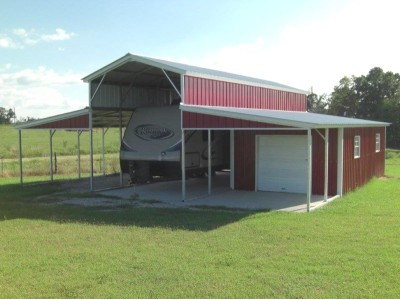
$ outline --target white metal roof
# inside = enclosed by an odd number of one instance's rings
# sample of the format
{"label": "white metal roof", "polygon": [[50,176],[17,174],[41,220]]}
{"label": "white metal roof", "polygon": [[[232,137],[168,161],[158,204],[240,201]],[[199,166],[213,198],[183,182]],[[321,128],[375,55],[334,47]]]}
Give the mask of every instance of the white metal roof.
{"label": "white metal roof", "polygon": [[181,104],[180,107],[183,111],[210,115],[223,117],[227,117],[244,120],[288,126],[308,129],[325,128],[373,127],[389,126],[391,123],[380,122],[351,118],[320,114],[305,112],[285,111],[258,109],[236,108],[229,107],[207,106],[203,106],[187,105]]}
{"label": "white metal roof", "polygon": [[[134,62],[183,75],[193,76],[198,77],[224,81],[264,87],[279,90],[303,94],[309,94],[306,91],[278,83],[274,82],[241,75],[215,70],[179,63],[159,59],[136,55],[128,53],[128,54],[96,71],[83,78],[83,82],[90,82],[94,80],[99,80],[106,73],[108,79],[113,76],[112,72],[114,71],[127,72],[126,66],[130,63]],[[150,75],[159,74],[154,70],[147,69],[145,72]],[[141,70],[138,72],[141,74],[145,71]]]}
{"label": "white metal roof", "polygon": [[[58,126],[54,127],[54,123],[61,121],[72,119],[79,117],[89,117],[89,108],[85,108],[80,110],[79,110],[56,115],[41,119],[29,121],[15,125],[14,128],[19,129],[61,129]],[[98,128],[119,127],[120,123],[120,111],[110,110],[92,110],[92,120],[93,128]],[[125,127],[129,121],[133,111],[121,111],[121,119],[123,127]],[[74,126],[70,127],[63,127],[62,129],[70,130],[88,130],[90,127],[79,127],[79,124],[78,127]],[[42,126],[41,128],[37,128],[38,126]]]}

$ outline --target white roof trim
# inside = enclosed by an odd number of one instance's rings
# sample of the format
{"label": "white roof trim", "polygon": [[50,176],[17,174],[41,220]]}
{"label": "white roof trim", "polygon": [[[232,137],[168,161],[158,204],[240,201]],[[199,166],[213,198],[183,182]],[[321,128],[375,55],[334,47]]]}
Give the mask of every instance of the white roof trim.
{"label": "white roof trim", "polygon": [[85,82],[89,82],[125,64],[129,62],[137,62],[156,67],[162,69],[180,74],[184,74],[185,70],[183,69],[175,68],[167,64],[162,63],[154,60],[153,59],[128,53],[119,59],[88,75],[82,79]]}
{"label": "white roof trim", "polygon": [[389,126],[390,123],[372,121],[335,116],[311,113],[307,112],[285,111],[258,109],[235,108],[231,107],[205,106],[185,105],[181,103],[180,108],[183,111],[210,115],[258,122],[275,124],[285,126],[295,127],[307,129],[330,128],[345,128],[368,127],[378,127]]}

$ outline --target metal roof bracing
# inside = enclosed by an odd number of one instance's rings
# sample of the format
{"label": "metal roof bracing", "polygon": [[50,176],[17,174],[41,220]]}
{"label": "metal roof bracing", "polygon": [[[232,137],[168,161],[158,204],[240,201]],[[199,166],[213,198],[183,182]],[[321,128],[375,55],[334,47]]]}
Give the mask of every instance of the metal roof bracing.
{"label": "metal roof bracing", "polygon": [[346,128],[369,127],[380,127],[389,126],[391,123],[380,122],[358,119],[320,114],[307,112],[287,111],[270,110],[226,107],[208,106],[203,106],[187,105],[181,104],[180,109],[185,112],[189,112],[209,115],[222,117],[226,117],[243,120],[274,124],[308,129],[329,128]]}

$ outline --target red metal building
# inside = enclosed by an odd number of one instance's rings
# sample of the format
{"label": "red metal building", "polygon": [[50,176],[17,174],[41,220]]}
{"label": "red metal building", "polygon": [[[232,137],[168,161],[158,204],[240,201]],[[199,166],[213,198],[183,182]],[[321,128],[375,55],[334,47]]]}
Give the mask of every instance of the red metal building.
{"label": "red metal building", "polygon": [[[340,196],[364,184],[374,176],[384,175],[385,129],[388,123],[316,114],[307,112],[307,92],[274,82],[157,59],[134,55],[128,54],[82,79],[89,84],[89,104],[87,116],[79,118],[83,125],[88,122],[89,131],[93,128],[96,114],[111,112],[120,117],[138,107],[147,105],[158,106],[169,105],[179,98],[182,115],[182,136],[189,130],[208,130],[209,137],[212,130],[230,130],[230,157],[231,179],[230,185],[232,189],[259,191],[274,191],[306,194],[308,203],[312,194],[322,194],[326,198]],[[185,150],[182,142],[182,178],[185,178]],[[62,126],[69,124],[78,120],[62,120]],[[182,195],[185,199],[185,180],[182,180]],[[120,120],[120,127],[124,123]]]}

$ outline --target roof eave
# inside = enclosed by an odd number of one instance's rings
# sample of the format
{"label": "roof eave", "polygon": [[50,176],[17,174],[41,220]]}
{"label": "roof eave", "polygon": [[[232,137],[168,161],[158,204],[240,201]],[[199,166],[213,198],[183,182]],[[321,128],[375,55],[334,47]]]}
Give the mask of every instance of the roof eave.
{"label": "roof eave", "polygon": [[89,109],[85,108],[77,111],[74,111],[62,114],[49,117],[37,120],[29,121],[19,124],[15,125],[14,128],[19,130],[23,129],[27,129],[50,123],[64,120],[89,114]]}
{"label": "roof eave", "polygon": [[149,58],[128,53],[127,54],[113,62],[94,72],[81,79],[85,82],[90,82],[97,78],[98,78],[119,67],[129,62],[133,62],[135,61],[158,68],[173,72],[180,74],[185,74],[186,70],[181,69],[173,67],[167,64],[164,64],[160,62],[153,60]]}
{"label": "roof eave", "polygon": [[[261,116],[236,113],[225,111],[220,110],[216,111],[198,106],[187,105],[181,104],[180,107],[183,111],[197,113],[206,114],[210,115],[223,117],[243,119],[256,122],[267,123],[284,126],[300,128],[308,129],[312,128],[313,124],[304,122],[293,121],[284,119],[267,117],[261,117]],[[244,116],[246,118],[239,118]]]}
{"label": "roof eave", "polygon": [[306,129],[314,129],[337,128],[349,128],[372,127],[385,127],[390,125],[390,123],[378,122],[367,123],[361,124],[328,124],[330,123],[323,124],[317,123],[305,122],[294,120],[264,116],[244,114],[239,112],[225,111],[220,109],[216,110],[211,107],[188,105],[181,104],[180,107],[181,110],[189,112],[205,114],[216,116],[224,117],[235,118],[258,122],[265,123],[269,123],[284,126],[294,127]]}

